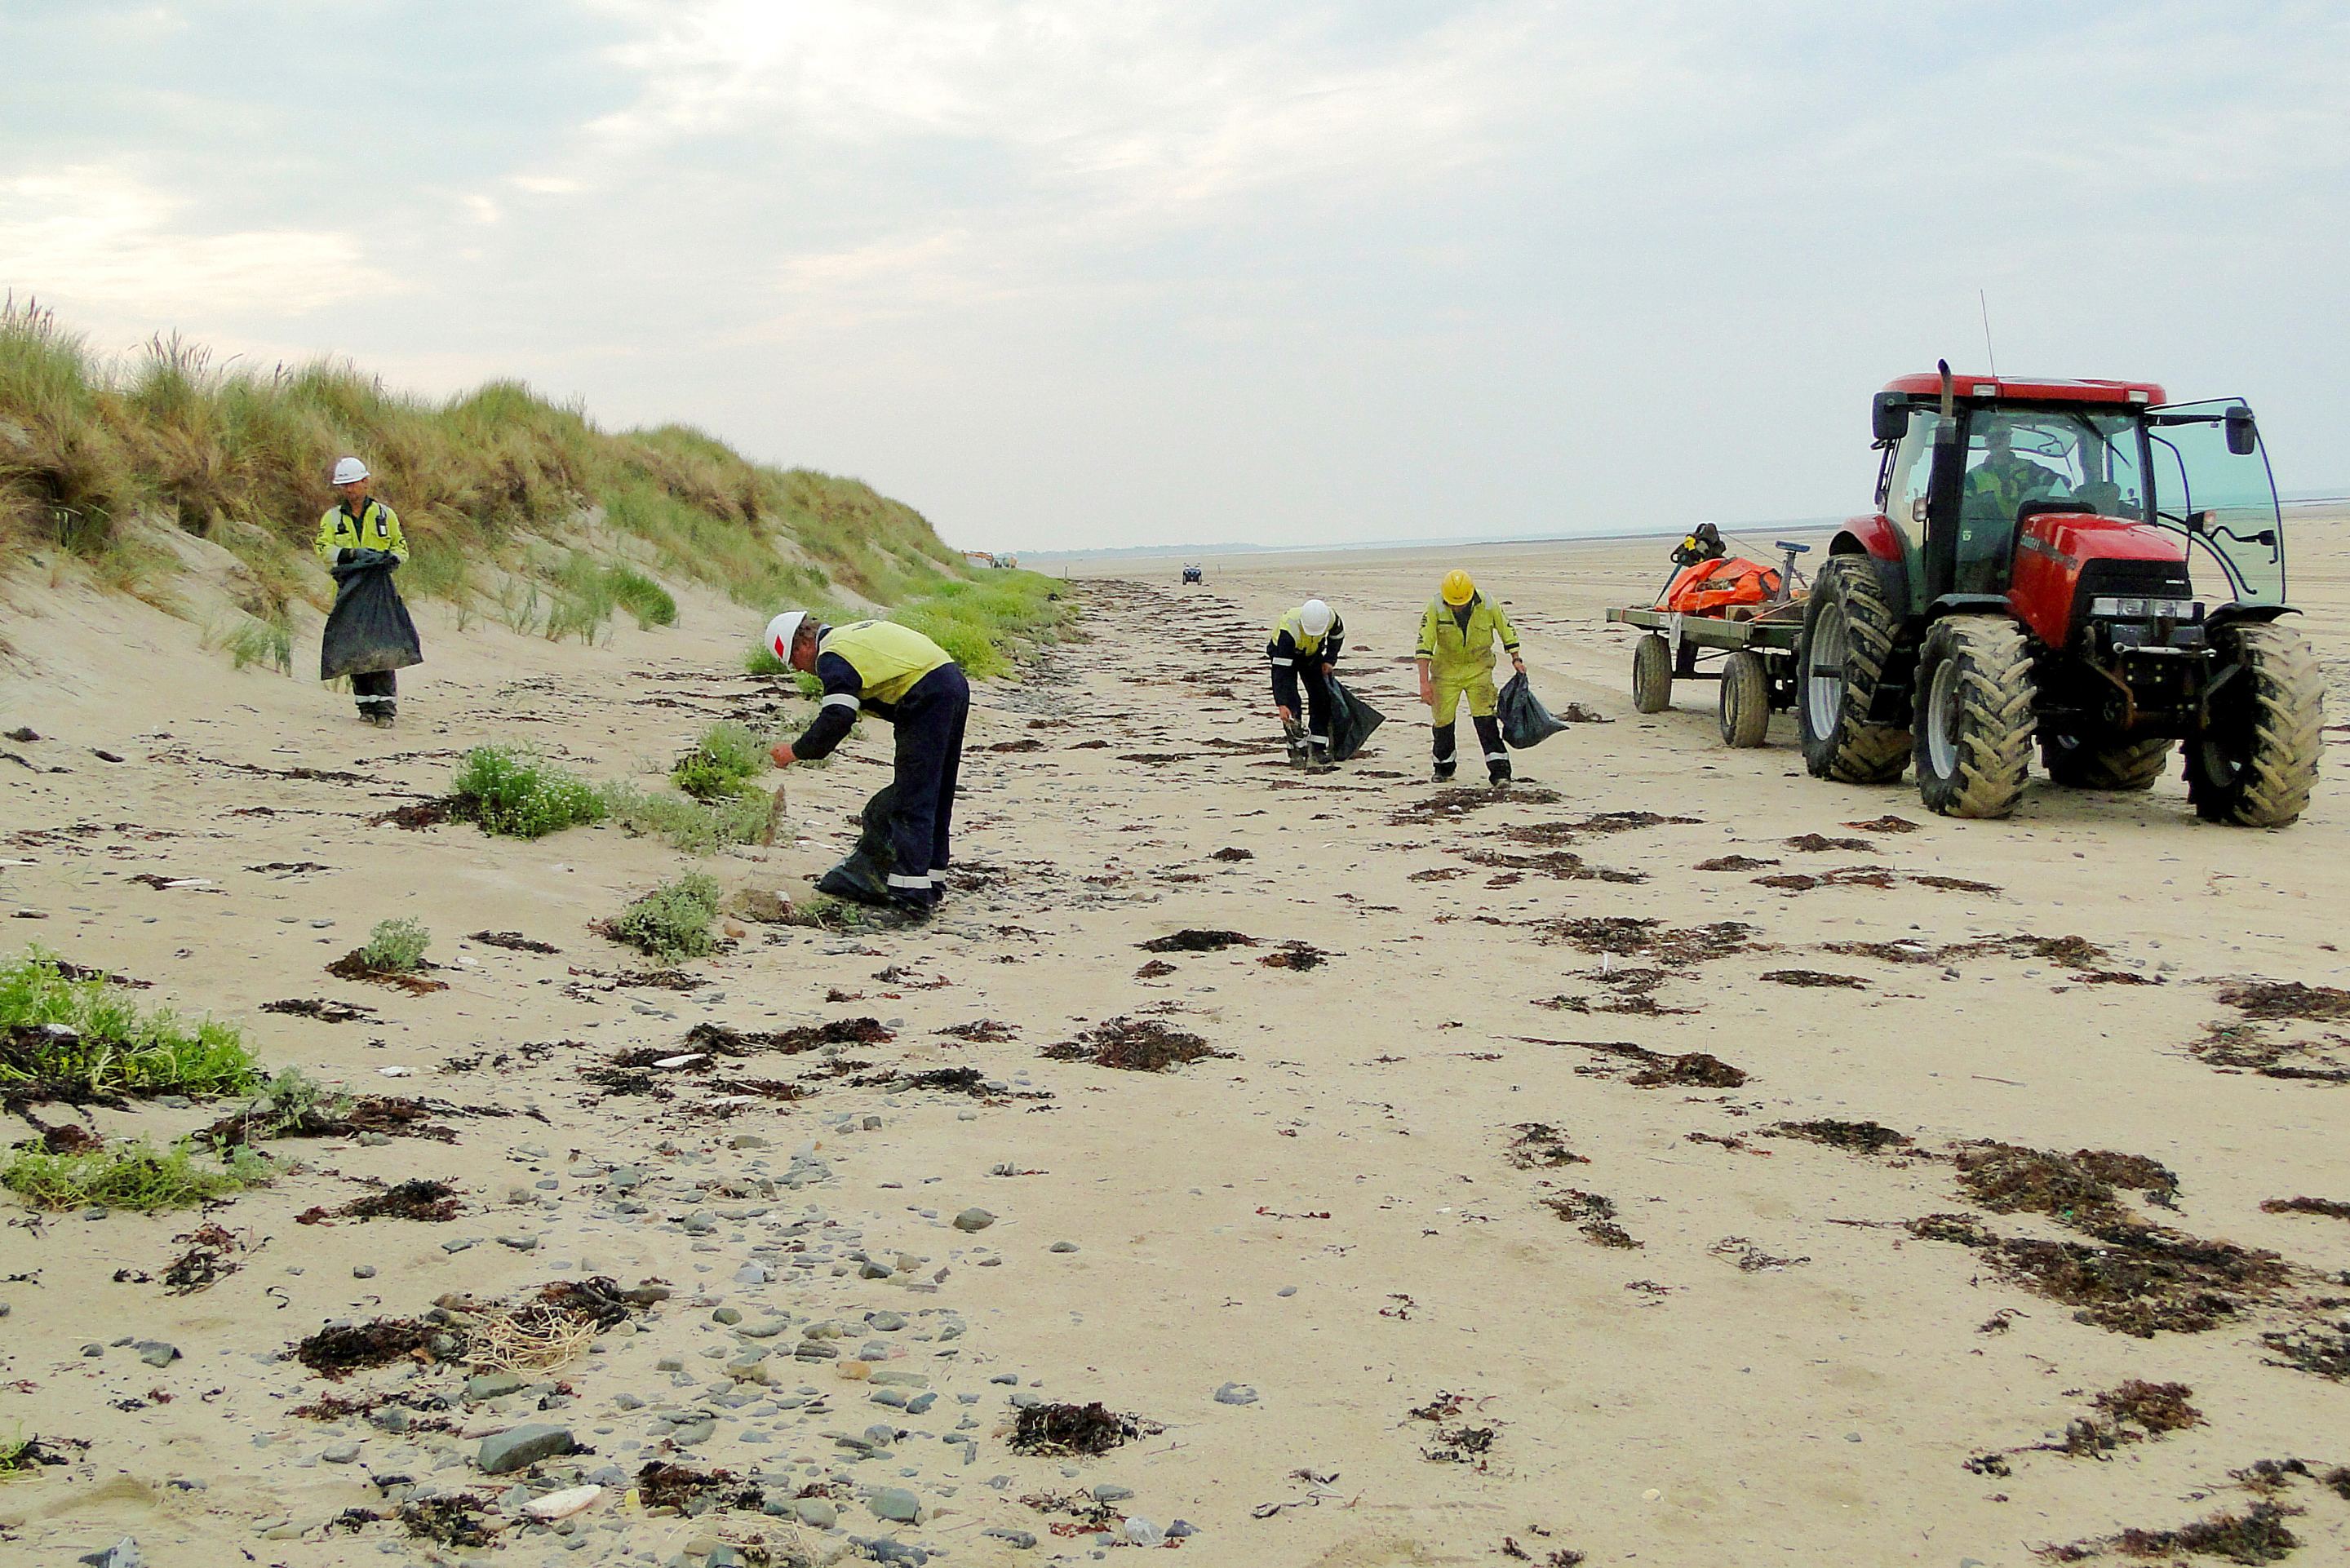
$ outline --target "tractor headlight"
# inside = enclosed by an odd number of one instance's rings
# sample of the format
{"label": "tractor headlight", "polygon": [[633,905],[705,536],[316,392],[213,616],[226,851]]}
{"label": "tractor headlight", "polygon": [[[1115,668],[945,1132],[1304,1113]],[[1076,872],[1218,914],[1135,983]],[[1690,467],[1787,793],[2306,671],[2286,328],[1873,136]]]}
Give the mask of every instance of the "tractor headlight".
{"label": "tractor headlight", "polygon": [[2200,621],[2202,611],[2200,602],[2182,598],[2145,597],[2098,597],[2091,599],[2091,616],[2100,618],[2122,620],[2164,619],[2187,622]]}

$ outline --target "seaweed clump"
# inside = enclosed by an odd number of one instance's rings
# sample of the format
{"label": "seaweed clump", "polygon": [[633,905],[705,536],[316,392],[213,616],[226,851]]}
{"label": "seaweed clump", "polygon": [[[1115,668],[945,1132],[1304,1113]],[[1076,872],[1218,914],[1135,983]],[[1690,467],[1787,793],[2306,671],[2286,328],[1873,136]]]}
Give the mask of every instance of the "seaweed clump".
{"label": "seaweed clump", "polygon": [[1111,1411],[1098,1401],[1085,1404],[1048,1403],[1021,1408],[1009,1444],[1014,1452],[1036,1455],[1101,1455],[1132,1439],[1161,1431],[1159,1425],[1137,1416]]}
{"label": "seaweed clump", "polygon": [[1765,1131],[1767,1136],[1797,1138],[1866,1155],[1878,1155],[1896,1150],[1908,1151],[1913,1147],[1912,1138],[1875,1122],[1824,1118],[1802,1122],[1780,1122]]}
{"label": "seaweed clump", "polygon": [[1965,1246],[1982,1253],[1993,1273],[2052,1300],[2075,1307],[2074,1320],[2145,1339],[2161,1332],[2196,1333],[2210,1330],[2278,1291],[2287,1281],[2287,1267],[2276,1252],[2209,1241],[2122,1218],[2095,1225],[2093,1242],[2001,1236],[1969,1215],[1939,1214],[1911,1220],[1906,1228],[1915,1237]]}
{"label": "seaweed clump", "polygon": [[1040,1054],[1051,1059],[1081,1062],[1120,1070],[1158,1073],[1183,1064],[1208,1058],[1231,1058],[1234,1054],[1213,1048],[1201,1036],[1174,1029],[1156,1019],[1129,1019],[1120,1015],[1081,1033],[1076,1040],[1046,1046]]}

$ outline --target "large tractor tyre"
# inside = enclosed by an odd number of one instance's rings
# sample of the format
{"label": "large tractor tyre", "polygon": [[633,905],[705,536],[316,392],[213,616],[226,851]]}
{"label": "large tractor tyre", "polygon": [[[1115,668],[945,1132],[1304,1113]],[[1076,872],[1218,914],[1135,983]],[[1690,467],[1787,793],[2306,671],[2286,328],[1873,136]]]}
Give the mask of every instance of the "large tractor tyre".
{"label": "large tractor tyre", "polygon": [[1724,745],[1743,750],[1764,744],[1771,712],[1769,679],[1762,658],[1750,651],[1741,650],[1731,653],[1724,665],[1720,682],[1719,726]]}
{"label": "large tractor tyre", "polygon": [[1670,706],[1673,680],[1672,655],[1666,639],[1655,632],[1643,636],[1636,645],[1632,669],[1632,694],[1637,711],[1645,714],[1663,711]]}
{"label": "large tractor tyre", "polygon": [[2173,742],[2163,737],[2095,744],[2060,732],[2043,734],[2043,763],[2052,781],[2062,785],[2098,791],[2143,791],[2150,788],[2164,772],[2171,754]]}
{"label": "large tractor tyre", "polygon": [[2013,809],[2027,778],[2035,727],[2032,663],[2022,629],[2014,622],[1999,615],[1954,615],[1932,626],[1919,649],[1915,753],[1919,792],[1925,805],[1937,813],[1968,818],[2002,818]]}
{"label": "large tractor tyre", "polygon": [[2323,677],[2305,639],[2272,622],[2227,627],[2217,638],[2226,682],[2214,692],[2208,730],[2188,743],[2186,769],[2190,800],[2199,816],[2258,828],[2291,825],[2305,810],[2315,782],[2322,751]]}
{"label": "large tractor tyre", "polygon": [[1868,721],[1866,714],[1897,642],[1900,619],[1865,556],[1835,556],[1822,568],[1809,598],[1796,653],[1798,732],[1807,768],[1815,776],[1869,785],[1897,782],[1908,764],[1912,746],[1908,729]]}

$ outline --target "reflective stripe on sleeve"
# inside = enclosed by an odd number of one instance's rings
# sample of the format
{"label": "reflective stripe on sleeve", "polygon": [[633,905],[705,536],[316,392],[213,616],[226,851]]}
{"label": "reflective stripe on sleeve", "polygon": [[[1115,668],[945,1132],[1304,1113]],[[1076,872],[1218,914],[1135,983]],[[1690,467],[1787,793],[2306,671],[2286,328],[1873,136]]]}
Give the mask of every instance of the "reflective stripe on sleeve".
{"label": "reflective stripe on sleeve", "polygon": [[1275,668],[1292,668],[1295,660],[1280,658],[1270,658],[1269,662]]}
{"label": "reflective stripe on sleeve", "polygon": [[828,693],[823,699],[821,706],[827,707],[838,706],[857,710],[860,705],[858,697],[847,693]]}

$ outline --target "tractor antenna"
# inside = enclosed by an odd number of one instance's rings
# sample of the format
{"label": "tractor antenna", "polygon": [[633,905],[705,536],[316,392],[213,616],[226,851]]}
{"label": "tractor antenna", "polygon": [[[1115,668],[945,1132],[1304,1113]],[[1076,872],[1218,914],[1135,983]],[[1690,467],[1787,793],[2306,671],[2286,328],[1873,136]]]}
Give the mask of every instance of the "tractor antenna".
{"label": "tractor antenna", "polygon": [[1988,314],[1987,293],[1979,287],[1979,301],[1986,343],[1986,349],[1991,375],[1994,379],[1998,378],[1991,330]]}

